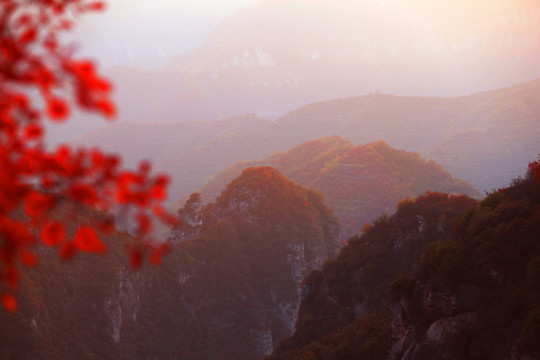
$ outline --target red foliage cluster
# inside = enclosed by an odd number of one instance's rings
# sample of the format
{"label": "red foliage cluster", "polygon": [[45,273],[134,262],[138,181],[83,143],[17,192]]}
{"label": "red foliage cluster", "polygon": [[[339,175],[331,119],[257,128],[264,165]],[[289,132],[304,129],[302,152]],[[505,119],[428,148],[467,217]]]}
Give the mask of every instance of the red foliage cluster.
{"label": "red foliage cluster", "polygon": [[[120,206],[134,207],[140,235],[148,235],[151,229],[151,218],[156,217],[168,222],[173,221],[160,204],[166,196],[167,177],[150,177],[148,164],[142,164],[137,172],[121,171],[118,157],[105,154],[98,150],[73,149],[64,145],[53,151],[46,150],[44,143],[44,118],[57,122],[66,120],[73,106],[111,118],[115,117],[115,108],[110,98],[112,86],[98,74],[92,62],[74,59],[71,48],[59,43],[59,34],[71,28],[74,19],[84,12],[104,9],[104,3],[84,0],[0,0],[0,295],[4,308],[13,312],[18,306],[13,294],[18,286],[21,266],[38,266],[38,257],[34,251],[40,242],[50,247],[58,247],[61,259],[70,259],[78,251],[102,253],[107,249],[99,236],[112,228],[110,220],[81,225],[71,239],[66,224],[52,218],[51,212],[61,198],[71,199],[99,209],[107,210]],[[132,249],[131,264],[138,267],[148,246],[141,244]],[[151,263],[159,264],[166,246],[151,247]],[[26,216],[15,215],[23,209]]]}
{"label": "red foliage cluster", "polygon": [[[532,162],[531,162],[528,167],[528,172],[533,180],[535,181],[539,181],[540,183],[540,160]],[[540,159],[540,155],[539,153],[539,157]]]}

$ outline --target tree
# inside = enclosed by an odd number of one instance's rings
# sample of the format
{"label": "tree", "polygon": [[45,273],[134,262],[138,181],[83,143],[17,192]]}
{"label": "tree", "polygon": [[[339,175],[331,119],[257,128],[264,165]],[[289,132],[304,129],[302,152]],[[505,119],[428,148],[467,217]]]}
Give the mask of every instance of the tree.
{"label": "tree", "polygon": [[183,207],[178,209],[177,214],[180,221],[173,229],[174,233],[174,239],[177,241],[182,241],[196,237],[200,232],[202,228],[203,218],[203,210],[201,195],[198,191],[190,195]]}
{"label": "tree", "polygon": [[86,12],[104,10],[104,3],[91,0],[0,0],[0,290],[2,305],[9,311],[16,312],[17,304],[14,294],[18,286],[21,267],[26,266],[37,266],[40,260],[34,249],[41,244],[59,249],[60,258],[69,259],[78,251],[104,253],[107,247],[99,237],[114,227],[113,216],[81,225],[71,237],[63,221],[52,218],[51,212],[62,198],[76,201],[85,206],[106,210],[118,207],[131,207],[137,224],[138,240],[131,247],[131,264],[135,267],[139,266],[145,252],[151,251],[150,260],[159,264],[161,254],[166,250],[164,246],[151,246],[141,239],[149,237],[153,216],[170,223],[173,219],[160,204],[166,197],[167,176],[150,176],[150,165],[142,162],[137,172],[131,172],[120,169],[120,159],[97,150],[78,149],[62,146],[53,151],[46,149],[44,138],[44,121],[62,122],[67,120],[72,109],[76,108],[100,114],[111,119],[115,117],[115,107],[110,98],[112,88],[109,82],[98,74],[92,61],[75,59],[72,48],[61,43],[58,36],[73,27],[75,18]]}

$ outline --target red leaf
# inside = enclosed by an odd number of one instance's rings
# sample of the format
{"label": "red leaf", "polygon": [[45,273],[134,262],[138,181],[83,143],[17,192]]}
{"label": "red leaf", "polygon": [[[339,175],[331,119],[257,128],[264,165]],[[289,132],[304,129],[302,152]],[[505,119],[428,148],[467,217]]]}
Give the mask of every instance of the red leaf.
{"label": "red leaf", "polygon": [[139,213],[137,217],[138,222],[141,235],[143,235],[147,234],[150,230],[152,226],[152,224],[149,217],[143,213]]}
{"label": "red leaf", "polygon": [[159,250],[161,249],[155,249],[151,254],[149,258],[150,261],[152,265],[157,266],[161,264],[162,262],[162,252]]}
{"label": "red leaf", "polygon": [[29,194],[26,199],[26,203],[25,210],[28,215],[32,217],[38,216],[42,214],[54,206],[55,200],[53,196],[48,195],[38,192],[34,191]]}
{"label": "red leaf", "polygon": [[35,125],[30,125],[25,128],[24,134],[27,139],[32,140],[36,139],[41,137],[43,133],[43,129],[39,126]]}
{"label": "red leaf", "polygon": [[56,161],[58,161],[62,166],[66,166],[68,165],[68,161],[71,155],[71,151],[69,147],[65,145],[61,145],[63,146],[59,146],[57,150],[55,155]]}
{"label": "red leaf", "polygon": [[97,11],[101,11],[105,9],[105,3],[100,1],[92,3],[89,4],[86,4],[85,8],[88,10]]}
{"label": "red leaf", "polygon": [[93,149],[91,153],[91,157],[93,165],[97,167],[97,168],[101,168],[105,166],[106,163],[105,158],[105,157],[99,150]]}
{"label": "red leaf", "polygon": [[31,29],[26,30],[21,37],[19,41],[24,44],[26,44],[34,41],[36,38],[37,33],[35,28],[31,28]]}
{"label": "red leaf", "polygon": [[55,80],[55,78],[53,74],[48,70],[41,70],[40,72],[36,74],[36,82],[41,88],[46,90],[46,91],[54,84]]}
{"label": "red leaf", "polygon": [[51,222],[46,225],[42,228],[41,236],[43,243],[48,246],[53,247],[58,245],[64,241],[66,234],[64,226],[60,223],[56,222]]}
{"label": "red leaf", "polygon": [[18,303],[17,305],[17,300],[10,294],[3,294],[1,299],[2,303],[2,304],[7,311],[11,313],[15,313],[17,311]]}
{"label": "red leaf", "polygon": [[20,275],[16,267],[11,265],[12,266],[6,266],[5,271],[5,275],[6,283],[9,288],[13,290],[17,289],[19,282],[19,275]]}
{"label": "red leaf", "polygon": [[102,112],[104,116],[108,118],[112,118],[116,116],[116,109],[113,103],[109,101],[99,101],[95,104],[98,109]]}
{"label": "red leaf", "polygon": [[76,249],[75,245],[71,240],[70,242],[66,242],[62,247],[60,251],[60,256],[62,260],[68,260],[72,259],[75,255],[76,253]]}
{"label": "red leaf", "polygon": [[75,73],[84,81],[88,81],[88,80],[93,78],[95,73],[94,66],[94,64],[90,61],[83,61],[85,60],[77,62],[72,63],[73,68]]}
{"label": "red leaf", "polygon": [[172,215],[165,210],[162,206],[158,205],[157,205],[153,207],[153,211],[156,216],[163,222],[169,225],[174,227],[178,222],[178,218]]}
{"label": "red leaf", "polygon": [[77,248],[82,251],[98,253],[104,253],[106,250],[106,246],[101,241],[96,233],[92,227],[88,226],[81,226],[75,235],[74,241]]}
{"label": "red leaf", "polygon": [[91,205],[95,205],[99,200],[96,192],[91,186],[82,184],[78,184],[71,187],[69,194],[73,199],[81,201]]}
{"label": "red leaf", "polygon": [[166,198],[166,190],[165,192],[164,188],[155,186],[155,187],[152,188],[151,195],[153,198],[161,200]]}
{"label": "red leaf", "polygon": [[55,121],[64,121],[67,117],[69,113],[69,108],[67,104],[63,100],[56,98],[52,98],[48,100],[48,106],[47,111],[51,119]]}
{"label": "red leaf", "polygon": [[29,267],[36,267],[39,263],[39,259],[36,254],[30,252],[25,250],[24,250],[22,251],[21,252],[21,260],[23,264]]}

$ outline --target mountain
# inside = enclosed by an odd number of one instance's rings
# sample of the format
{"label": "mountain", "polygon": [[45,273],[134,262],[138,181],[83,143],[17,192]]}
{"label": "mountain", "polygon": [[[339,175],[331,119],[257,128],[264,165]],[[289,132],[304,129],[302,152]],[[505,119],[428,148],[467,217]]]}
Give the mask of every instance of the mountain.
{"label": "mountain", "polygon": [[[117,110],[117,114],[113,124],[128,122],[161,124],[167,122],[203,121],[223,118],[223,111],[206,95],[204,90],[195,79],[178,71],[152,70],[143,70],[135,68],[117,66],[100,71],[113,85],[113,97]],[[53,147],[61,143],[66,143],[89,132],[97,131],[111,123],[98,116],[79,111],[74,113],[70,121],[60,124],[47,124],[47,139],[49,146]]]}
{"label": "mountain", "polygon": [[480,197],[480,193],[463,180],[457,179],[433,161],[427,162],[417,154],[393,149],[382,141],[362,146],[353,144],[341,137],[328,137],[304,143],[288,151],[275,154],[266,159],[259,161],[241,162],[219,173],[215,178],[200,189],[203,201],[213,201],[228,182],[239,175],[244,168],[265,165],[274,167],[290,179],[297,183],[321,192],[326,202],[339,219],[342,226],[342,237],[346,238],[359,232],[364,224],[372,221],[383,212],[391,212],[400,200],[405,198],[418,196],[427,191],[436,191]]}
{"label": "mountain", "polygon": [[529,0],[438,1],[436,6],[425,0],[383,1],[368,0],[354,1],[295,0],[287,1],[264,0],[225,19],[196,50],[179,57],[168,66],[192,76],[202,84],[219,107],[231,113],[254,112],[261,116],[272,118],[301,105],[330,98],[352,96],[376,91],[405,95],[455,96],[507,86],[540,77],[540,66],[537,60],[540,55],[540,8],[537,2]]}
{"label": "mountain", "polygon": [[159,123],[164,122],[204,120],[222,118],[222,113],[218,106],[205,94],[205,90],[190,76],[177,71],[144,70],[126,67],[115,67],[107,69],[104,73],[115,85],[115,96],[121,121],[144,122]]}
{"label": "mountain", "polygon": [[540,354],[538,339],[540,319],[539,261],[540,257],[540,162],[532,162],[525,177],[516,179],[509,187],[491,193],[479,203],[464,196],[455,197],[434,193],[400,203],[394,216],[382,216],[360,236],[350,240],[336,259],[327,263],[321,271],[313,271],[304,282],[302,301],[294,335],[282,341],[274,354],[266,359],[275,360],[308,358],[317,359],[384,359],[393,360],[448,359],[537,359]]}
{"label": "mountain", "polygon": [[338,135],[360,145],[384,139],[391,147],[419,153],[427,159],[432,158],[454,175],[467,181],[476,188],[485,191],[504,186],[538,154],[538,139],[540,135],[540,79],[508,88],[454,98],[408,97],[376,94],[344,99],[338,99],[307,105],[289,113],[259,129],[238,134],[233,133],[213,139],[198,148],[170,158],[157,166],[160,171],[168,172],[173,180],[171,191],[177,197],[185,197],[225,168],[239,161],[263,159],[278,151],[286,151],[306,141],[328,136]]}
{"label": "mountain", "polygon": [[252,114],[248,114],[220,120],[206,121],[183,121],[158,123],[138,122],[118,122],[105,126],[98,130],[86,134],[74,140],[73,144],[86,147],[98,147],[105,151],[121,155],[124,164],[132,167],[138,165],[140,161],[147,160],[155,163],[160,162],[169,157],[173,157],[203,145],[213,139],[233,133],[240,133],[244,131],[254,131],[267,125],[268,121],[259,118]]}
{"label": "mountain", "polygon": [[181,319],[162,335],[175,340],[165,349],[156,348],[157,355],[170,353],[179,358],[210,359],[220,358],[241,359],[256,359],[271,352],[278,340],[292,332],[300,296],[300,283],[308,272],[321,266],[328,257],[334,256],[341,245],[337,220],[325,206],[321,196],[313,190],[308,190],[288,180],[276,170],[268,167],[257,167],[244,170],[242,174],[231,182],[215,202],[199,209],[199,221],[188,222],[185,218],[172,241],[179,242],[178,249],[171,257],[168,267],[163,271],[173,274],[173,283],[169,287],[165,299],[155,296],[155,307],[166,307],[162,314],[167,317],[173,313]]}
{"label": "mountain", "polygon": [[[20,311],[14,315],[0,311],[1,358],[74,359],[135,359],[160,358],[203,359],[256,359],[270,353],[280,338],[291,334],[298,310],[301,281],[307,273],[322,266],[326,259],[335,255],[341,246],[338,222],[316,191],[306,189],[288,180],[276,170],[268,167],[245,169],[242,175],[232,181],[216,202],[205,206],[192,206],[200,220],[191,224],[196,235],[189,240],[183,235],[187,221],[176,228],[176,236],[170,243],[172,250],[159,267],[144,267],[138,271],[129,271],[123,247],[131,241],[127,235],[117,231],[105,239],[110,253],[106,256],[78,256],[70,263],[59,263],[57,253],[47,248],[39,248],[42,264],[37,268],[24,271],[18,293]],[[97,216],[73,206],[65,211],[69,218]],[[195,195],[190,204],[197,204]]]}

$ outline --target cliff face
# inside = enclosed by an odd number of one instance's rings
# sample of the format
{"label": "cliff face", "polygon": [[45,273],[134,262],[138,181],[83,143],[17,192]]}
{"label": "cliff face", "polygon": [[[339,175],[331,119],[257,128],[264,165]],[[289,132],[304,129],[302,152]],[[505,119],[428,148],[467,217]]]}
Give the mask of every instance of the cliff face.
{"label": "cliff face", "polygon": [[[192,196],[184,208],[179,211],[181,218],[186,220],[174,231],[177,235],[178,251],[174,256],[179,280],[177,292],[192,319],[196,319],[201,332],[216,332],[208,338],[211,345],[206,348],[207,355],[200,353],[197,358],[211,358],[217,354],[226,358],[244,359],[257,358],[270,353],[281,338],[290,334],[296,321],[300,296],[300,283],[308,272],[320,267],[327,258],[334,255],[340,246],[338,221],[324,205],[320,195],[292,183],[271,167],[248,168],[224,190],[216,202],[203,207],[196,203],[201,200]],[[200,209],[200,216],[194,216],[192,209]],[[200,222],[190,220],[201,218]]]}
{"label": "cliff face", "polygon": [[306,278],[295,335],[281,342],[277,350],[269,359],[361,359],[417,360],[428,359],[539,359],[540,319],[540,256],[540,165],[532,163],[525,179],[517,179],[510,187],[491,193],[475,207],[473,200],[433,194],[400,203],[394,216],[380,218],[358,238],[352,239],[335,260]]}
{"label": "cliff face", "polygon": [[0,312],[0,335],[5,341],[0,342],[0,358],[72,359],[76,357],[102,359],[180,358],[185,359],[256,359],[272,352],[280,338],[291,334],[297,318],[302,278],[309,272],[320,267],[327,258],[335,255],[340,246],[338,221],[325,206],[319,194],[296,185],[271,168],[256,168],[247,170],[230,184],[215,203],[202,207],[195,194],[180,212],[183,223],[174,231],[176,237],[172,252],[160,267],[146,267],[137,272],[127,269],[122,247],[130,238],[118,232],[107,238],[109,256],[78,256],[72,263],[59,263],[55,252],[43,248],[43,262],[40,267],[25,274],[20,291],[20,312],[13,316]]}
{"label": "cliff face", "polygon": [[394,299],[391,305],[392,344],[389,359],[454,359],[463,358],[486,359],[539,359],[540,320],[538,316],[540,301],[538,281],[538,267],[540,216],[540,179],[537,162],[532,164],[526,178],[517,180],[508,188],[492,193],[473,210],[459,220],[452,241],[431,243],[423,249],[414,281],[414,285]]}

